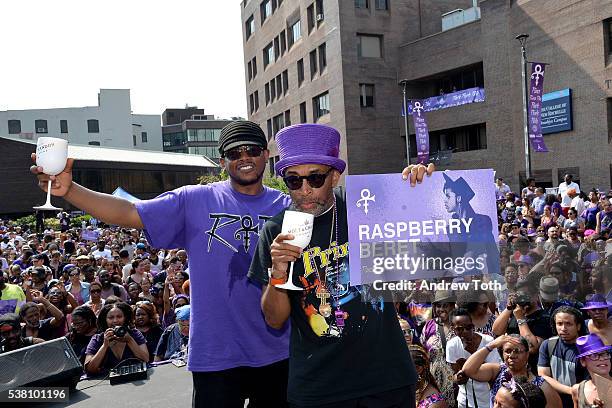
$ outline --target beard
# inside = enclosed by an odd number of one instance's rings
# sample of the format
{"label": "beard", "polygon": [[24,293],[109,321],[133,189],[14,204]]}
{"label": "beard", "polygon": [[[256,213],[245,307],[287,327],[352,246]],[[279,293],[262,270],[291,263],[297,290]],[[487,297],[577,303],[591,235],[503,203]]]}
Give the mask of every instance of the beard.
{"label": "beard", "polygon": [[[291,209],[311,214],[316,217],[321,215],[327,211],[334,203],[333,192],[331,197],[326,200],[320,200],[316,201],[301,199],[299,199],[292,197],[293,202],[290,207]],[[314,204],[313,208],[306,209],[302,208],[304,203],[310,204]]]}

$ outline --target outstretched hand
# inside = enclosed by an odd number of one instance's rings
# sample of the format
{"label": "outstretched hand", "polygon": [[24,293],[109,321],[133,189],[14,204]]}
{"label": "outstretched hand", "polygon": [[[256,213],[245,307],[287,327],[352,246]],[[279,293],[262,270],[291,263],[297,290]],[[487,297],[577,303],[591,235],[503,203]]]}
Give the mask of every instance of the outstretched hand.
{"label": "outstretched hand", "polygon": [[422,183],[425,173],[429,178],[435,169],[435,165],[432,163],[430,163],[426,166],[422,164],[410,165],[405,168],[402,172],[402,179],[406,180],[410,179],[410,184],[413,188],[418,183]]}
{"label": "outstretched hand", "polygon": [[67,159],[66,166],[60,174],[53,176],[48,175],[43,173],[43,168],[36,165],[36,154],[32,152],[31,157],[34,164],[30,168],[31,173],[37,176],[39,186],[43,191],[47,192],[49,178],[52,182],[51,194],[54,196],[62,197],[66,195],[72,185],[72,170],[74,159],[70,158]]}

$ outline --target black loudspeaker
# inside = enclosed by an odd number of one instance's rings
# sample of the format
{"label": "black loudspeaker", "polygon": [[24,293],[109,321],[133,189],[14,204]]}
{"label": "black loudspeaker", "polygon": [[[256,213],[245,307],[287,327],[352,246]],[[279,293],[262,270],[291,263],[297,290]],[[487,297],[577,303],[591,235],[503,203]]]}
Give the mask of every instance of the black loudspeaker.
{"label": "black loudspeaker", "polygon": [[68,340],[63,337],[57,339],[0,354],[0,393],[18,387],[67,387],[74,389],[83,371],[83,367]]}

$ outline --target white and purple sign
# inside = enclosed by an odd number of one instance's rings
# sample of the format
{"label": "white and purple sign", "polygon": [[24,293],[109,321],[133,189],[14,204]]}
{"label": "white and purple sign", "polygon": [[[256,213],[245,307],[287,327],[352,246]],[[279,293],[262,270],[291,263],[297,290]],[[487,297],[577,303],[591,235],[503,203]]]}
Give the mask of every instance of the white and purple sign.
{"label": "white and purple sign", "polygon": [[418,163],[428,163],[429,159],[429,138],[427,122],[426,121],[423,103],[421,100],[412,100],[413,112],[413,121],[415,129],[417,156]]}
{"label": "white and purple sign", "polygon": [[398,174],[370,175],[349,175],[346,179],[346,190],[349,233],[350,284],[367,284],[382,280],[386,282],[491,273],[499,273],[499,254],[497,250],[498,229],[493,170],[473,170],[436,172],[414,188]]}
{"label": "white and purple sign", "polygon": [[529,139],[535,152],[548,152],[542,133],[542,124],[541,120],[542,110],[543,88],[545,67],[544,63],[532,62],[532,72],[530,78],[528,114],[528,131]]}
{"label": "white and purple sign", "polygon": [[[425,112],[429,112],[472,103],[479,103],[485,101],[485,88],[474,87],[447,94],[427,98],[422,100]],[[408,114],[413,116],[413,102],[408,103]],[[402,116],[404,115],[402,106]]]}
{"label": "white and purple sign", "polygon": [[98,231],[94,230],[83,230],[81,234],[81,239],[85,241],[97,241],[100,235]]}

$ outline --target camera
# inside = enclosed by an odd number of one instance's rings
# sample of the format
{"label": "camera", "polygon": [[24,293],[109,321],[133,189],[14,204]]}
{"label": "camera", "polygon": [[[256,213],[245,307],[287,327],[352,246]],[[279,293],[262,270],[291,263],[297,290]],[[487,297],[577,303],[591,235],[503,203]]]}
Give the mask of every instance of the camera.
{"label": "camera", "polygon": [[114,336],[119,337],[124,337],[127,333],[127,328],[124,326],[117,326],[113,328],[113,332]]}

